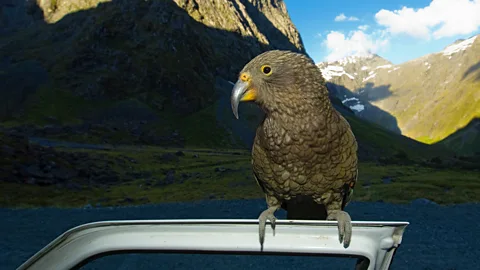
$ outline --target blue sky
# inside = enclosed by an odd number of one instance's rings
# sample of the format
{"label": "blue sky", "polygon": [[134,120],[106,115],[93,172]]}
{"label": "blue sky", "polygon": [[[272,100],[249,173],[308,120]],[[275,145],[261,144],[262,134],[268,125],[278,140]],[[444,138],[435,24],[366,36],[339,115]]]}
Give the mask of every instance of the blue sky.
{"label": "blue sky", "polygon": [[459,38],[467,38],[480,32],[480,0],[362,0],[333,1],[315,0],[284,0],[291,19],[299,31],[302,38],[308,54],[317,62],[337,59],[347,55],[358,54],[373,52],[397,64],[431,53],[440,51]]}

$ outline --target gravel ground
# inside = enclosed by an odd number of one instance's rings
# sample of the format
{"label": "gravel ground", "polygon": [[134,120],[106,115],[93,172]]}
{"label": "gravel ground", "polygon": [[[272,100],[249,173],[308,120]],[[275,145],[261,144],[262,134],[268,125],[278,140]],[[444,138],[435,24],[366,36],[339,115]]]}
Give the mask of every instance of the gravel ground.
{"label": "gravel ground", "polygon": [[[407,228],[402,245],[399,249],[392,265],[391,269],[458,269],[467,270],[480,269],[480,235],[479,231],[480,213],[480,204],[468,204],[449,206],[441,206],[420,201],[407,205],[398,205],[383,203],[369,203],[353,202],[347,208],[354,220],[377,221],[407,221],[411,223]],[[192,203],[176,203],[133,207],[65,209],[46,208],[22,210],[10,209],[0,209],[0,229],[2,233],[0,244],[0,269],[14,269],[60,234],[74,226],[93,221],[127,219],[213,218],[256,218],[265,206],[264,200],[236,200],[234,201],[203,201]],[[220,255],[203,255],[157,254],[127,255],[111,255],[98,259],[86,265],[81,269],[160,269],[199,269],[266,269],[270,268],[281,269],[351,269],[355,260],[340,258],[287,257]],[[280,211],[275,215],[279,218],[285,218],[285,211]]]}

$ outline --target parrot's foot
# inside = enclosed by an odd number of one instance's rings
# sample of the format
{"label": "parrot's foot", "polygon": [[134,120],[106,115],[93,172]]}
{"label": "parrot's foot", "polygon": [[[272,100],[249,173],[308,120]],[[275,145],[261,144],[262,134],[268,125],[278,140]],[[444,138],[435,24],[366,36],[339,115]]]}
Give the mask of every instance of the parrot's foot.
{"label": "parrot's foot", "polygon": [[267,220],[270,220],[273,231],[273,235],[275,235],[275,224],[276,218],[274,214],[277,209],[277,207],[269,207],[269,208],[263,211],[260,215],[258,219],[259,219],[259,238],[261,246],[261,250],[263,251],[263,245],[265,237],[265,233],[266,223]]}
{"label": "parrot's foot", "polygon": [[334,210],[329,213],[327,217],[327,220],[338,220],[339,240],[341,244],[343,239],[344,248],[346,248],[349,246],[351,240],[352,230],[351,219],[348,213],[344,211],[336,210]]}

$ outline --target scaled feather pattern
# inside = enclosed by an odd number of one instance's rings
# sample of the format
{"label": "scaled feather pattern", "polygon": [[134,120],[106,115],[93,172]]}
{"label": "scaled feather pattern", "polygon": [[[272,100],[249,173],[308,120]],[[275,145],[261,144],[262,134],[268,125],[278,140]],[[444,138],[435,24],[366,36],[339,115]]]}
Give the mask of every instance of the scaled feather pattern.
{"label": "scaled feather pattern", "polygon": [[287,210],[287,219],[325,219],[338,221],[339,240],[346,248],[350,243],[352,233],[351,218],[344,208],[350,200],[357,179],[358,171],[357,142],[348,122],[333,106],[328,96],[328,91],[321,73],[312,60],[306,55],[288,51],[273,50],[262,53],[254,58],[240,71],[239,78],[232,91],[232,108],[237,117],[238,103],[244,101],[253,101],[265,111],[265,119],[257,128],[252,151],[252,165],[255,178],[265,195],[268,208],[259,215],[259,239],[263,250],[266,221],[270,220],[273,230],[275,223],[275,211],[281,208]]}

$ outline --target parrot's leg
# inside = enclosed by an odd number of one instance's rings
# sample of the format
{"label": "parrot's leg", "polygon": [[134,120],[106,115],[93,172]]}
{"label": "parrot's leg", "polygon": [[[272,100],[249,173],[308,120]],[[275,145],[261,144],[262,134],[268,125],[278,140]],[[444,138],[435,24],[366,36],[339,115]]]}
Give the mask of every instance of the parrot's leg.
{"label": "parrot's leg", "polygon": [[351,218],[349,214],[347,212],[337,209],[340,209],[340,205],[337,206],[336,202],[331,202],[327,207],[327,214],[328,212],[327,220],[337,220],[338,222],[339,238],[340,243],[342,243],[342,239],[345,249],[349,246],[351,240],[352,232]]}
{"label": "parrot's leg", "polygon": [[258,219],[259,219],[259,240],[261,245],[261,249],[263,252],[263,245],[265,237],[266,221],[270,220],[273,231],[273,235],[275,235],[275,224],[276,218],[274,215],[275,211],[279,209],[281,206],[279,200],[272,196],[266,195],[266,200],[269,207],[261,213]]}

